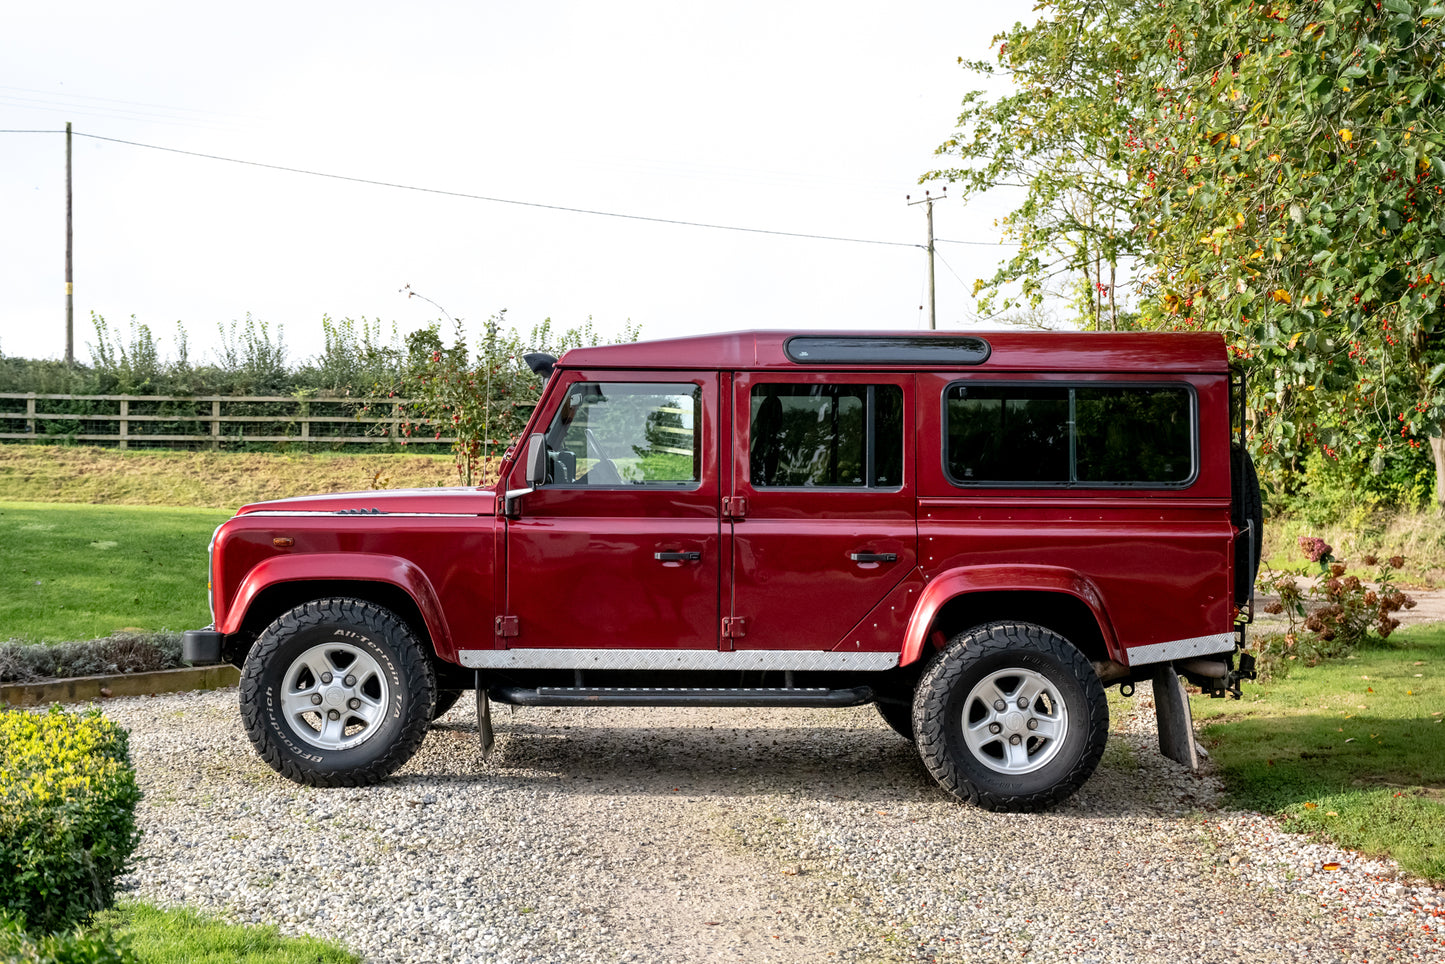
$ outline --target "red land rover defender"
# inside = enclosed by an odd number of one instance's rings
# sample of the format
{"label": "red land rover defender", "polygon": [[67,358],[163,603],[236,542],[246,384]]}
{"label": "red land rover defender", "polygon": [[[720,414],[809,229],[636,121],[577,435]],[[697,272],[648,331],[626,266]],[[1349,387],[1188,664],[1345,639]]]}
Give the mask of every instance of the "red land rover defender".
{"label": "red land rover defender", "polygon": [[1066,798],[1092,774],[1108,735],[1105,686],[1154,680],[1164,753],[1188,763],[1194,751],[1180,674],[1217,695],[1237,692],[1253,661],[1240,650],[1259,553],[1260,491],[1240,441],[1242,384],[1232,379],[1222,338],[1211,334],[936,333],[898,334],[745,332],[527,356],[547,384],[522,442],[505,458],[495,487],[384,491],[287,499],[247,506],[215,532],[210,555],[213,626],[186,634],[188,659],[241,665],[240,707],[258,753],[283,776],[316,786],[379,781],[413,755],[433,718],[474,688],[484,748],[491,749],[490,700],[529,706],[844,706],[874,702],[886,723],[917,745],[930,772],[953,794],[993,809],[1034,810]]}

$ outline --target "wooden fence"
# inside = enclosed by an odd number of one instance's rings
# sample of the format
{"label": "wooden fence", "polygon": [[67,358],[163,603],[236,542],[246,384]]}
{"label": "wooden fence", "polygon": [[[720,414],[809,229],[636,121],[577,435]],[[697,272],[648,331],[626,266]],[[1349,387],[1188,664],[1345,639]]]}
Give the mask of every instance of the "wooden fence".
{"label": "wooden fence", "polygon": [[[290,443],[305,446],[339,447],[362,444],[396,444],[408,399],[387,399],[383,404],[355,398],[302,398],[283,396],[190,396],[0,393],[0,441],[71,441],[114,445],[121,449],[136,447],[189,447],[230,448],[256,443]],[[431,450],[452,444],[454,437],[420,434],[408,441]],[[389,410],[383,415],[370,414],[367,408]],[[513,408],[530,409],[529,403],[513,403]],[[490,446],[507,444],[489,439]]]}

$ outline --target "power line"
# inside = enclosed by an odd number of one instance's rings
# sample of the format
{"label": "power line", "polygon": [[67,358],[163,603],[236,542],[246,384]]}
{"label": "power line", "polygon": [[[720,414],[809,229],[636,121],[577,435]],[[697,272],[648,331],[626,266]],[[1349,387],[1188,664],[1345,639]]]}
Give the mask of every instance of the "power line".
{"label": "power line", "polygon": [[[927,246],[915,243],[787,231],[656,217],[551,204],[370,179],[185,150],[76,131],[74,136],[186,156],[348,182],[444,196],[550,210],[655,223],[776,236],[922,249]],[[1017,242],[953,241],[937,239],[941,242],[981,246],[1011,245]],[[0,133],[65,133],[59,130],[0,130]]]}
{"label": "power line", "polygon": [[438,195],[566,212],[658,223],[779,236],[891,246],[918,248],[923,246],[912,243],[835,236],[689,221],[581,208],[490,196],[369,179],[196,152],[77,132],[77,136],[115,143],[213,160],[330,179]]}

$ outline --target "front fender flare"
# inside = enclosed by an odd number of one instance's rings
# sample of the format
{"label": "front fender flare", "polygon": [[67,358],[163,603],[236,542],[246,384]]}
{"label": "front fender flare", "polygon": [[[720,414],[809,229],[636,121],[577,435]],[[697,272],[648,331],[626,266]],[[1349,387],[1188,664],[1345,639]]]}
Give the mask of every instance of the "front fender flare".
{"label": "front fender flare", "polygon": [[384,583],[397,587],[408,595],[418,608],[435,651],[446,652],[452,648],[451,635],[435,591],[426,575],[414,563],[399,557],[381,554],[348,552],[344,553],[313,553],[276,556],[263,560],[246,573],[224,612],[218,616],[217,630],[228,635],[239,631],[252,604],[263,591],[275,585],[308,581]]}
{"label": "front fender flare", "polygon": [[1048,592],[1071,596],[1085,605],[1097,623],[1110,658],[1120,660],[1122,652],[1104,606],[1102,595],[1091,580],[1072,569],[1042,565],[995,565],[964,568],[943,573],[929,580],[913,610],[905,635],[900,665],[909,665],[922,657],[928,644],[928,634],[938,614],[947,603],[962,595],[985,592]]}

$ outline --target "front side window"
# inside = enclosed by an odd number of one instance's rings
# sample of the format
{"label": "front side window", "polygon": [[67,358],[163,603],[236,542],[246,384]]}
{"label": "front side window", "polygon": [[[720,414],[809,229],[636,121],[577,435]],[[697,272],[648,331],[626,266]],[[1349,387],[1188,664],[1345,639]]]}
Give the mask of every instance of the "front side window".
{"label": "front side window", "polygon": [[750,477],[753,487],[794,487],[897,488],[902,484],[903,408],[901,387],[889,385],[758,384],[750,392]]}
{"label": "front side window", "polygon": [[613,383],[579,382],[568,387],[563,402],[546,433],[548,456],[548,483],[567,486],[690,485],[700,480],[701,387],[692,383]]}
{"label": "front side window", "polygon": [[974,385],[955,383],[945,393],[946,468],[954,484],[1064,484],[1165,486],[1187,484],[1194,474],[1194,413],[1190,391],[1184,386],[1062,386]]}

